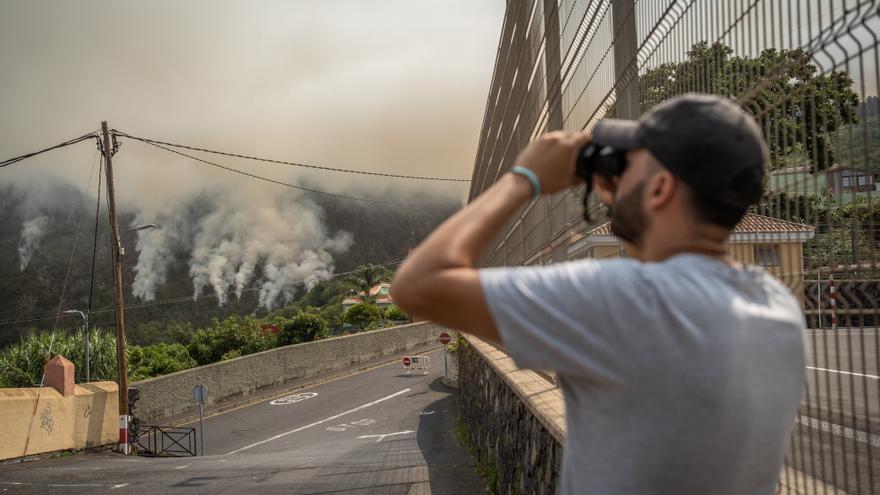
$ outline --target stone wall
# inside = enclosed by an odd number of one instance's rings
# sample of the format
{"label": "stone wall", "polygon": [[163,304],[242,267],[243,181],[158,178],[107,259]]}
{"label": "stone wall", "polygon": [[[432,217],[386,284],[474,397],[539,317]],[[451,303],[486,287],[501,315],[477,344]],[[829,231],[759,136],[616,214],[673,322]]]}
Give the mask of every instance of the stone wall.
{"label": "stone wall", "polygon": [[459,396],[459,430],[494,492],[504,494],[553,494],[561,471],[562,445],[565,433],[563,401],[560,391],[544,377],[534,372],[517,368],[510,357],[493,346],[469,335],[458,348],[457,357]]}
{"label": "stone wall", "polygon": [[117,384],[113,382],[94,382],[75,386],[73,394],[65,397],[53,388],[0,388],[0,460],[41,453],[72,449],[80,449],[117,442],[119,437],[119,424]]}
{"label": "stone wall", "polygon": [[445,328],[429,322],[423,322],[294,345],[287,346],[133,383],[130,387],[140,390],[140,399],[136,407],[136,415],[143,422],[150,423],[160,419],[194,410],[197,406],[192,397],[192,390],[198,384],[204,384],[209,392],[207,406],[237,396],[249,395],[262,388],[273,386],[323,373],[345,369],[370,360],[407,351],[419,346],[435,342]]}

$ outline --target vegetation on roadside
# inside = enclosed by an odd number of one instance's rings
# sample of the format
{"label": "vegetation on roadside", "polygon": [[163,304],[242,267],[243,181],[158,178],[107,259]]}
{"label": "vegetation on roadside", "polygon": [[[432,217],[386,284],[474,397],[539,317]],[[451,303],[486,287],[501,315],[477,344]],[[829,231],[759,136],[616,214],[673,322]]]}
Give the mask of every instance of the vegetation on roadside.
{"label": "vegetation on roadside", "polygon": [[[188,324],[177,322],[165,328],[150,326],[150,345],[128,344],[127,349],[128,379],[136,381],[235,358],[281,346],[314,341],[343,333],[363,331],[391,326],[409,320],[408,315],[394,305],[382,310],[373,303],[375,298],[371,298],[344,311],[341,303],[352,291],[390,279],[392,272],[381,266],[367,265],[358,270],[350,278],[320,282],[292,304],[262,318],[232,315],[222,319],[214,318],[208,325],[195,329]],[[61,355],[75,364],[77,383],[85,380],[83,332],[33,330],[18,342],[0,350],[0,387],[26,387],[39,385],[46,360]],[[117,380],[117,366],[115,333],[93,328],[90,337],[90,380]]]}
{"label": "vegetation on roadside", "polygon": [[487,493],[494,495],[498,493],[498,471],[495,459],[496,457],[493,449],[480,449],[473,442],[470,430],[459,414],[456,417],[455,434],[460,444],[468,451],[475,463],[476,472],[484,480]]}

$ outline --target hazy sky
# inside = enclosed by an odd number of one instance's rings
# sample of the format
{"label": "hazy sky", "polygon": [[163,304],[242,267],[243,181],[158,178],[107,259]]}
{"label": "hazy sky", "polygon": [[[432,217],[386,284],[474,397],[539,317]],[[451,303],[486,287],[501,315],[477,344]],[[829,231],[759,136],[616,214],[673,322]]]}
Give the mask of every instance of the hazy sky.
{"label": "hazy sky", "polygon": [[[0,104],[4,114],[0,128],[0,159],[47,146],[98,128],[101,120],[108,120],[111,126],[135,135],[267,157],[346,168],[470,178],[505,5],[504,0],[382,1],[154,1],[144,2],[3,0],[0,4],[0,58],[2,65]],[[121,206],[144,206],[178,196],[213,181],[248,182],[134,142],[126,142],[114,160]],[[95,147],[84,143],[0,171],[0,182],[33,183],[57,173],[85,188]],[[236,159],[218,159],[222,163],[283,180],[290,180],[296,172],[286,167],[255,165]],[[338,189],[349,183],[350,177],[302,172],[300,177],[331,179],[326,187]],[[412,184],[357,178],[358,186],[374,189]]]}

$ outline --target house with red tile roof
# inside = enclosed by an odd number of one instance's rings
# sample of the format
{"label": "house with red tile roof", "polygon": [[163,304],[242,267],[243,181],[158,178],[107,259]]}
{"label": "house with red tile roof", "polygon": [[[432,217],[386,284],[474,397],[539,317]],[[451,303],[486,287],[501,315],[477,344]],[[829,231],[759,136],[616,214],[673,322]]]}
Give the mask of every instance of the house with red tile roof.
{"label": "house with red tile roof", "polygon": [[383,309],[393,305],[393,301],[390,295],[390,282],[380,282],[369,289],[369,291],[360,291],[356,294],[351,294],[342,301],[343,310],[346,310],[352,306],[368,301],[374,297],[374,304]]}
{"label": "house with red tile roof", "polygon": [[[748,213],[734,229],[728,239],[727,246],[728,255],[735,260],[745,264],[762,266],[792,289],[793,293],[803,300],[804,276],[803,245],[814,237],[815,233],[814,227],[758,214]],[[569,259],[582,258],[591,258],[606,259],[626,256],[621,240],[611,232],[610,221],[580,234],[575,234],[570,240],[568,251]]]}

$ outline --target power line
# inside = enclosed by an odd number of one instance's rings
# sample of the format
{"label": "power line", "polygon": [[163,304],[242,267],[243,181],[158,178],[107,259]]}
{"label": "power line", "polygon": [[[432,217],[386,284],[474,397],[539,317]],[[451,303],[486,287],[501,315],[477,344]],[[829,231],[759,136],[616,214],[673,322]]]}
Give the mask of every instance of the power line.
{"label": "power line", "polygon": [[[102,154],[99,168],[95,220],[92,260],[87,314],[91,313],[94,295],[95,275],[96,268],[97,246],[99,231],[99,222],[101,199],[101,192],[103,165],[104,156]],[[86,330],[88,333],[88,328]]]}
{"label": "power line", "polygon": [[4,160],[0,164],[0,168],[8,166],[18,162],[47,152],[56,149],[71,145],[88,139],[97,138],[97,132],[92,132],[81,136],[38,151],[29,153],[16,157]]}
{"label": "power line", "polygon": [[268,163],[278,164],[327,171],[394,178],[404,179],[434,181],[457,182],[470,182],[470,179],[438,177],[406,175],[375,172],[330,167],[257,157],[236,153],[219,151],[208,149],[178,144],[133,136],[121,131],[113,130],[114,134],[154,145],[161,145],[185,149],[210,153],[220,155],[245,159]]}
{"label": "power line", "polygon": [[240,174],[245,176],[279,185],[312,193],[322,195],[343,199],[396,206],[411,207],[422,207],[422,205],[414,204],[393,202],[367,198],[355,197],[323,191],[313,189],[272,179],[254,174],[213,162],[166,147],[166,146],[145,140],[133,138],[144,143],[184,157],[234,173]]}

